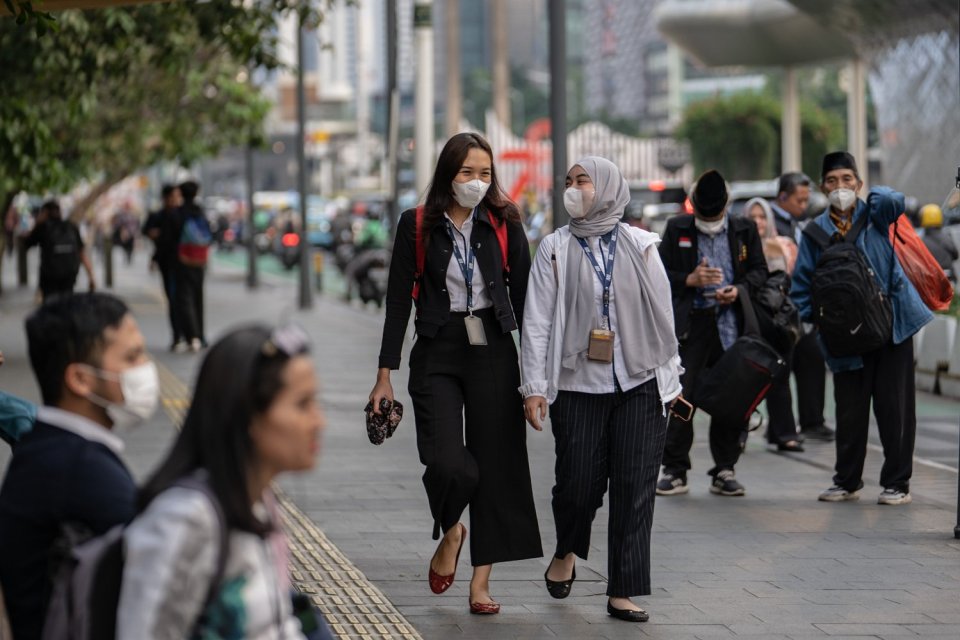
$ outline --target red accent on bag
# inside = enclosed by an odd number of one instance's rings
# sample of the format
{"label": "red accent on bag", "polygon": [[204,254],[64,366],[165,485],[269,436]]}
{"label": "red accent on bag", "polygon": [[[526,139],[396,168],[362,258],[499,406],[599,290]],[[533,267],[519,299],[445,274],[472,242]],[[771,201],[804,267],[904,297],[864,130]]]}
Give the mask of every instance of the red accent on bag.
{"label": "red accent on bag", "polygon": [[949,308],[954,295],[953,287],[943,270],[927,248],[923,241],[918,235],[906,214],[902,214],[890,228],[890,240],[901,265],[908,278],[917,290],[926,306],[934,311],[943,311]]}
{"label": "red accent on bag", "polygon": [[[412,299],[418,300],[421,279],[425,263],[425,245],[422,235],[422,225],[424,214],[424,205],[418,205],[415,211],[415,251],[416,265],[415,278],[412,293]],[[508,246],[508,234],[506,222],[488,213],[488,217],[494,229],[501,251],[503,273],[508,274],[510,270],[507,258]]]}

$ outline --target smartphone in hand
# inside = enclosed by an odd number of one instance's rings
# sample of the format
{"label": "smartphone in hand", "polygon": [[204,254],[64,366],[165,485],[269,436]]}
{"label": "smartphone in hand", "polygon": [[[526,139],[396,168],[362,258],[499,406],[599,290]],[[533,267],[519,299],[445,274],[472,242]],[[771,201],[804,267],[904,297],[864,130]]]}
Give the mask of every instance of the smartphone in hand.
{"label": "smartphone in hand", "polygon": [[688,422],[693,418],[696,409],[691,403],[681,396],[678,396],[670,408],[670,413],[682,421]]}

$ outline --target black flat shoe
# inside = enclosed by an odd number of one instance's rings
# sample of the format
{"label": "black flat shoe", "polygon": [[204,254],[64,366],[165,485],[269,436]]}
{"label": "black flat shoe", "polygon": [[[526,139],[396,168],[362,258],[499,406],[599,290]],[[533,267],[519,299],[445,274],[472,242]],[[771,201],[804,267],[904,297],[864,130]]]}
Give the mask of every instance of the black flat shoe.
{"label": "black flat shoe", "polygon": [[783,452],[783,451],[790,452],[804,452],[803,446],[797,440],[788,441],[788,442],[777,444],[777,450]]}
{"label": "black flat shoe", "polygon": [[607,607],[607,611],[609,615],[618,619],[629,622],[645,622],[649,620],[649,615],[646,611],[640,610],[638,611],[622,609],[616,609],[608,600]]}
{"label": "black flat shoe", "polygon": [[572,585],[576,578],[576,572],[574,567],[571,578],[565,581],[553,581],[548,578],[549,566],[544,575],[547,590],[551,597],[558,599],[563,599],[569,596],[572,588]]}

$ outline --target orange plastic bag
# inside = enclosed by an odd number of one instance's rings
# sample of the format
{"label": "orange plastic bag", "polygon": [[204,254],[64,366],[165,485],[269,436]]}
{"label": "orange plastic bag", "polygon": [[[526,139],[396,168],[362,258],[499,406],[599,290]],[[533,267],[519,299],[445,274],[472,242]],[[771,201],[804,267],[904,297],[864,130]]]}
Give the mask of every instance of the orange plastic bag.
{"label": "orange plastic bag", "polygon": [[949,309],[954,293],[953,287],[943,270],[924,244],[906,215],[902,214],[890,228],[890,240],[901,265],[908,278],[917,290],[926,306],[934,311],[943,311]]}

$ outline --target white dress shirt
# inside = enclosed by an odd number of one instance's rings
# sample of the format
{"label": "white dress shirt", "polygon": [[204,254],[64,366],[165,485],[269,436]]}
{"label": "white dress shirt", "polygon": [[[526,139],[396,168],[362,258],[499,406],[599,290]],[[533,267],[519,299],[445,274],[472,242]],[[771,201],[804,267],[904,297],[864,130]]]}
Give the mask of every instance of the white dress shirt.
{"label": "white dress shirt", "polygon": [[[450,300],[450,310],[454,312],[467,312],[467,289],[462,271],[453,251],[451,251],[450,261],[446,274],[446,287]],[[459,230],[446,213],[443,215],[453,231],[453,237],[466,264],[468,259],[467,250],[471,245],[471,239],[475,218],[475,213],[471,212],[470,216],[465,220]],[[492,306],[492,302],[487,292],[483,275],[474,257],[472,285],[473,295],[473,310],[484,309]]]}

